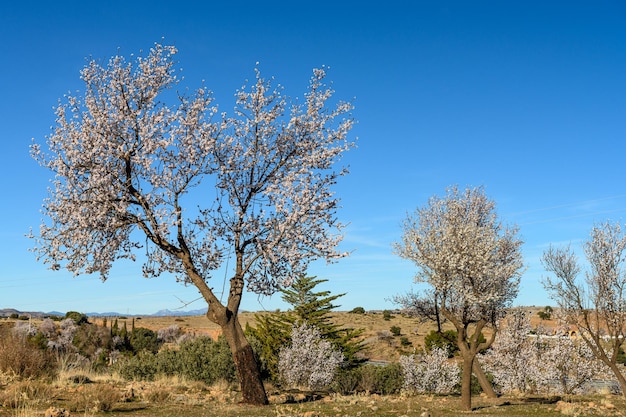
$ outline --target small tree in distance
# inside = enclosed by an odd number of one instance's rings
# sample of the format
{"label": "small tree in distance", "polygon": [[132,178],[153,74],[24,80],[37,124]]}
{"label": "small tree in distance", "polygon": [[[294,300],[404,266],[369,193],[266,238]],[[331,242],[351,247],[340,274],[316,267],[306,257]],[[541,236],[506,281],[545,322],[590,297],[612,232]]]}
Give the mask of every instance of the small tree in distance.
{"label": "small tree in distance", "polygon": [[[417,209],[413,216],[409,215],[403,225],[402,241],[395,245],[396,252],[402,257],[413,261],[419,269],[416,280],[430,285],[437,296],[439,310],[444,317],[453,324],[457,332],[456,342],[463,359],[461,390],[463,408],[471,411],[471,381],[472,371],[478,352],[489,347],[495,339],[497,331],[497,321],[503,314],[517,294],[522,266],[521,241],[517,236],[517,228],[509,228],[502,225],[495,212],[495,204],[486,197],[482,188],[470,189],[460,192],[453,186],[444,198],[432,197],[426,206]],[[480,336],[485,327],[491,327],[490,339],[481,343]]]}
{"label": "small tree in distance", "polygon": [[617,364],[621,349],[626,337],[626,272],[624,268],[626,261],[626,237],[620,225],[607,222],[592,228],[590,239],[583,246],[590,268],[586,273],[586,281],[581,283],[578,279],[582,268],[570,247],[559,248],[550,247],[543,255],[543,263],[547,271],[553,274],[554,278],[548,276],[544,280],[544,285],[553,300],[557,302],[560,314],[566,323],[577,326],[579,335],[597,358],[610,368],[619,383],[622,393],[626,397],[626,378],[622,372],[624,368]]}
{"label": "small tree in distance", "polygon": [[[207,318],[219,325],[232,351],[245,403],[264,404],[268,402],[255,358],[237,317],[245,288],[259,294],[271,294],[307,269],[309,263],[317,258],[332,261],[347,254],[336,251],[342,225],[336,219],[337,200],[330,188],[346,170],[334,168],[343,153],[354,145],[346,139],[352,124],[350,103],[329,104],[334,92],[325,85],[326,70],[315,69],[303,101],[290,101],[257,71],[254,81],[237,92],[234,115],[219,114],[209,91],[203,86],[190,95],[166,93],[179,83],[175,60],[176,47],[156,44],[145,57],[139,56],[132,63],[117,55],[104,65],[92,59],[80,73],[86,89],[83,96],[66,95],[56,109],[56,127],[47,140],[47,152],[38,144],[33,145],[31,155],[54,174],[50,194],[43,207],[44,221],[36,238],[36,254],[53,269],[65,268],[74,274],[97,273],[106,281],[114,261],[123,258],[135,260],[139,249],[146,259],[142,269],[145,277],[155,277],[165,272],[174,274],[178,280],[194,285],[208,304]],[[224,289],[209,284],[213,272],[226,264],[230,266],[229,287]],[[223,303],[219,292],[227,296]]]}
{"label": "small tree in distance", "polygon": [[303,388],[307,390],[318,390],[326,387],[331,383],[337,370],[344,360],[343,354],[329,341],[324,339],[317,328],[306,323],[302,323],[293,325],[290,337],[291,341],[290,345],[282,347],[279,352],[278,368],[281,378],[289,388]]}

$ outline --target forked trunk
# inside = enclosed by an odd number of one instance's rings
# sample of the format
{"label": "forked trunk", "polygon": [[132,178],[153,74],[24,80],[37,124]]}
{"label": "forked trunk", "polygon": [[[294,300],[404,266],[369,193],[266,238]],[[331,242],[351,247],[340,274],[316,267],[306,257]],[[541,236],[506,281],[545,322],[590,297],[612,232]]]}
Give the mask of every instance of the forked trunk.
{"label": "forked trunk", "polygon": [[473,362],[473,372],[476,377],[484,393],[490,398],[497,398],[497,395],[492,385],[487,378],[478,360],[476,358]]}
{"label": "forked trunk", "polygon": [[227,341],[231,350],[234,362],[239,380],[244,403],[254,405],[266,405],[269,403],[263,383],[258,365],[254,356],[253,349],[245,337],[243,330],[236,315],[227,320],[226,324],[221,326],[223,334]]}
{"label": "forked trunk", "polygon": [[462,408],[466,411],[472,411],[471,394],[471,382],[472,372],[474,360],[474,356],[469,352],[463,352],[463,364],[461,386],[461,398]]}

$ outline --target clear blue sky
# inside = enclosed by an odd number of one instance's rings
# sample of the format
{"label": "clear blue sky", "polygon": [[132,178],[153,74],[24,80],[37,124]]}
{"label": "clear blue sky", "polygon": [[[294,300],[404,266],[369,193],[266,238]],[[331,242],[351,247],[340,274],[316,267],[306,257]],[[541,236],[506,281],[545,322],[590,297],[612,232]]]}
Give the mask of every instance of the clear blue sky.
{"label": "clear blue sky", "polygon": [[[391,243],[400,239],[402,219],[434,194],[443,194],[448,185],[483,186],[505,222],[520,225],[526,265],[517,304],[544,305],[550,303],[539,281],[544,273],[538,259],[549,244],[579,243],[586,238],[594,222],[626,220],[626,4],[622,1],[499,1],[271,2],[151,1],[53,2],[24,0],[0,4],[0,118],[0,170],[2,203],[0,207],[0,307],[45,311],[116,311],[133,314],[151,313],[163,308],[175,309],[198,295],[165,276],[150,281],[140,277],[140,265],[121,263],[115,266],[108,282],[102,284],[96,276],[78,276],[46,270],[27,249],[33,245],[24,235],[38,226],[49,175],[29,157],[28,148],[32,138],[42,142],[54,123],[53,107],[66,91],[83,89],[78,75],[88,56],[105,59],[119,52],[127,56],[162,40],[177,45],[186,85],[195,89],[203,78],[224,110],[232,108],[234,91],[252,76],[257,60],[264,75],[274,75],[289,95],[298,96],[304,91],[312,68],[328,64],[338,99],[354,99],[358,147],[346,156],[352,172],[335,188],[344,206],[338,216],[349,224],[342,247],[353,255],[332,266],[316,265],[310,273],[330,281],[322,288],[347,295],[339,300],[343,310],[363,305],[366,309],[394,308],[388,298],[411,289],[415,267],[392,253]],[[278,296],[261,299],[248,292],[242,308],[249,310],[284,308]],[[204,307],[200,300],[185,309]],[[220,288],[224,277],[218,277],[214,286]]]}

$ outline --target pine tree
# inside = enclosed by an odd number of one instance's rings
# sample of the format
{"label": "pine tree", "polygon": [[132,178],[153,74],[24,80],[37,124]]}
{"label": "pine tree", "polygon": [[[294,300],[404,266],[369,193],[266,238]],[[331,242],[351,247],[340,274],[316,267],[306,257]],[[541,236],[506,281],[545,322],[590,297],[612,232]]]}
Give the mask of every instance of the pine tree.
{"label": "pine tree", "polygon": [[347,366],[352,367],[363,362],[357,355],[364,347],[361,337],[362,329],[343,328],[332,322],[331,312],[339,306],[332,303],[346,293],[331,295],[330,291],[314,291],[316,286],[327,281],[326,279],[315,279],[317,277],[301,276],[296,278],[290,288],[281,290],[283,300],[291,305],[293,309],[283,313],[260,313],[255,316],[256,327],[246,329],[258,342],[258,347],[261,358],[261,365],[266,376],[275,379],[278,374],[278,353],[281,348],[291,342],[290,333],[294,324],[304,322],[318,329],[322,337],[330,342],[339,349],[346,359]]}

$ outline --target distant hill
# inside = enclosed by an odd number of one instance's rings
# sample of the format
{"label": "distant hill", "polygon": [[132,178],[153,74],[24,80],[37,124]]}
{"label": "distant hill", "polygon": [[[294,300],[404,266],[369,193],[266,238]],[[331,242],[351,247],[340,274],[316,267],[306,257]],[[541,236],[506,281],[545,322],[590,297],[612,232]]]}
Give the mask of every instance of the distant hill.
{"label": "distant hill", "polygon": [[202,308],[204,309],[199,309],[187,311],[183,311],[177,310],[173,311],[168,309],[159,310],[151,316],[192,316],[203,315],[207,313],[207,308]]}
{"label": "distant hill", "polygon": [[[0,317],[8,317],[15,314],[20,315],[32,316],[34,318],[40,318],[48,316],[57,316],[64,317],[66,313],[57,311],[41,312],[20,311],[13,308],[0,309]],[[200,309],[187,311],[175,310],[174,311],[167,309],[160,310],[152,314],[141,314],[135,316],[153,316],[157,317],[174,316],[194,316],[206,314],[207,310],[205,307],[204,309]],[[133,315],[124,314],[116,312],[90,312],[85,314],[90,317],[108,317],[133,316]]]}

